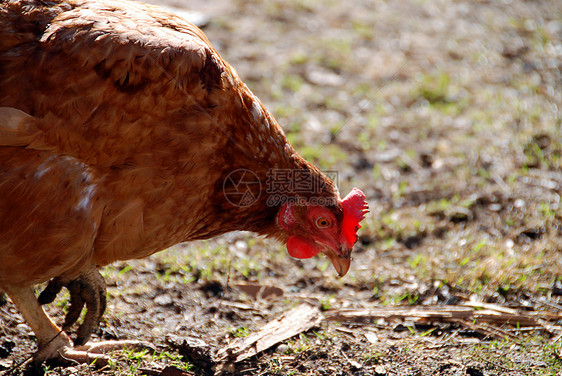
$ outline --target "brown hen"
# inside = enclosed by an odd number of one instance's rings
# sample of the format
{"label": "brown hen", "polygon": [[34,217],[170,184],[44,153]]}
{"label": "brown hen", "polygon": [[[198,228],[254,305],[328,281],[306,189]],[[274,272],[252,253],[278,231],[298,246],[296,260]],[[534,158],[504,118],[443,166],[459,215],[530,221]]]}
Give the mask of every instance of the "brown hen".
{"label": "brown hen", "polygon": [[[343,277],[349,268],[351,250],[366,207],[363,194],[356,188],[342,201],[333,182],[295,152],[275,120],[215,50],[200,29],[180,18],[151,5],[117,0],[86,1],[82,0],[19,0],[0,3],[0,288],[5,290],[37,336],[39,348],[36,361],[60,357],[83,361],[104,357],[91,354],[104,345],[84,346],[105,310],[105,285],[97,269],[114,261],[145,257],[180,242],[208,238],[234,230],[248,230],[285,242],[291,256],[305,258],[324,252]],[[72,349],[68,335],[50,320],[39,304],[51,302],[64,285],[71,291],[71,307],[62,328],[67,331],[78,318],[85,304],[88,310]],[[32,285],[51,281],[37,300]]]}

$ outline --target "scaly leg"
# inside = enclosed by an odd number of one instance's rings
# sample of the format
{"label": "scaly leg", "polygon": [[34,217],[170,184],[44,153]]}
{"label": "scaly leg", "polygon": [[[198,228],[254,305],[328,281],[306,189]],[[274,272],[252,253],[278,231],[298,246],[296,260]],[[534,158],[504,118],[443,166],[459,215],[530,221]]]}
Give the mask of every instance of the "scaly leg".
{"label": "scaly leg", "polygon": [[90,363],[96,360],[96,364],[107,364],[109,357],[105,355],[88,352],[78,348],[73,350],[69,337],[57,326],[52,321],[46,314],[37,300],[31,287],[3,286],[6,292],[20,312],[37,337],[39,348],[33,359],[37,364],[49,359],[57,359],[73,361],[81,363]]}
{"label": "scaly leg", "polygon": [[[105,308],[105,284],[100,274],[95,269],[95,273],[89,272],[83,272],[78,278],[68,282],[68,287],[71,292],[71,307],[65,319],[65,326],[70,327],[78,318],[84,305],[88,310],[83,323],[79,328],[76,342],[81,343],[73,348],[69,337],[62,329],[55,325],[42,308],[31,287],[3,286],[7,293],[37,337],[39,349],[34,357],[34,362],[39,363],[51,359],[69,363],[91,363],[95,361],[96,366],[106,365],[110,359],[105,353],[126,348],[141,348],[154,350],[154,346],[148,342],[130,340],[114,341],[104,341],[96,343],[86,343],[92,332],[97,326]],[[56,285],[60,282],[52,282],[47,287],[48,292],[43,295],[43,301],[48,301],[47,297],[52,301],[61,288]],[[100,281],[103,287],[100,287]]]}
{"label": "scaly leg", "polygon": [[48,285],[39,296],[38,300],[40,304],[47,304],[52,302],[63,286],[66,286],[70,293],[70,307],[65,319],[63,326],[63,330],[67,332],[80,316],[84,305],[87,309],[84,321],[77,331],[77,337],[74,343],[77,346],[85,344],[89,339],[92,333],[98,326],[106,307],[106,286],[103,278],[95,267],[91,267],[84,271],[76,278],[71,280],[67,280],[61,277],[52,279]]}

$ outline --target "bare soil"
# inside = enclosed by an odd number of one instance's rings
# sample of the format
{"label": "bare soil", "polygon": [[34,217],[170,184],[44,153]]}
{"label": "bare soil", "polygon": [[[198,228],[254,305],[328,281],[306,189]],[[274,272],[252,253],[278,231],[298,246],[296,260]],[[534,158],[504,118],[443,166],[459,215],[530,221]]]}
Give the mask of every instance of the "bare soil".
{"label": "bare soil", "polygon": [[[95,339],[139,339],[153,342],[157,351],[124,351],[113,354],[114,364],[105,367],[47,365],[27,372],[54,375],[210,375],[213,360],[181,346],[181,337],[200,338],[211,353],[253,333],[302,302],[321,309],[324,318],[317,326],[238,363],[226,366],[226,373],[241,375],[562,375],[562,119],[562,3],[558,1],[414,0],[380,1],[345,0],[199,1],[164,0],[156,3],[196,12],[207,36],[281,123],[297,150],[324,169],[336,170],[341,193],[345,194],[355,185],[365,191],[371,208],[355,250],[350,274],[339,280],[327,259],[292,260],[281,245],[246,233],[234,233],[212,240],[181,245],[143,260],[118,263],[102,270],[108,285],[109,305]],[[19,374],[25,370],[17,367],[36,350],[35,338],[9,300],[0,306],[0,374]],[[420,317],[420,311],[447,309],[452,306],[491,310],[500,316],[497,322]],[[354,319],[333,319],[340,311],[378,308],[416,309],[410,316]],[[61,324],[68,297],[62,296],[45,310]],[[274,295],[248,293],[248,284],[276,287]],[[521,315],[518,322],[501,320],[502,312]]]}

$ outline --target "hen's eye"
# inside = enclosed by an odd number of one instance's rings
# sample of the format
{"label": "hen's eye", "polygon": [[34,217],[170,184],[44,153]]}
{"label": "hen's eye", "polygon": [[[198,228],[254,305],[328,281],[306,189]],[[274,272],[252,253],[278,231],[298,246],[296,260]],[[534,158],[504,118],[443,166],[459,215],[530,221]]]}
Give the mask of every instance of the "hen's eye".
{"label": "hen's eye", "polygon": [[328,227],[330,224],[329,220],[325,218],[321,217],[317,219],[316,222],[317,227],[322,228]]}

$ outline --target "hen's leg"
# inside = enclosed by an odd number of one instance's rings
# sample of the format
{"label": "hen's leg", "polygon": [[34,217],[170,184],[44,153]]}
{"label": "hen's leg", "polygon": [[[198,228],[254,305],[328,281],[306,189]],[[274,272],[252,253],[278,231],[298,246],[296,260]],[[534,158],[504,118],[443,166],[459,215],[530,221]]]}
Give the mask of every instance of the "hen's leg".
{"label": "hen's leg", "polygon": [[107,365],[110,359],[105,353],[110,351],[119,350],[127,348],[146,348],[154,350],[154,346],[150,343],[139,341],[109,341],[87,344],[73,348],[70,339],[66,333],[52,322],[48,315],[44,312],[36,297],[31,287],[27,287],[5,286],[5,290],[37,337],[39,349],[34,357],[34,363],[40,363],[46,360],[56,360],[65,362],[84,363],[90,363],[94,362],[98,366]]}
{"label": "hen's leg", "polygon": [[75,279],[68,281],[60,277],[52,280],[39,296],[38,300],[40,304],[47,304],[52,302],[63,286],[67,287],[70,293],[70,307],[65,319],[63,326],[63,330],[67,332],[80,316],[82,310],[86,305],[87,311],[84,321],[77,331],[77,337],[74,343],[77,346],[85,344],[89,339],[92,333],[97,327],[106,308],[106,287],[105,282],[96,268],[92,267],[83,272]]}
{"label": "hen's leg", "polygon": [[84,306],[87,310],[82,324],[77,331],[77,336],[74,342],[76,350],[86,351],[90,353],[104,353],[125,348],[138,348],[155,350],[154,346],[147,342],[131,340],[109,341],[105,341],[94,343],[87,343],[92,333],[97,327],[106,308],[106,286],[105,281],[97,269],[93,266],[81,272],[78,278],[72,280],[66,285],[70,292],[71,298],[71,303],[70,308],[63,325],[63,330],[68,331],[73,324],[77,321]]}
{"label": "hen's leg", "polygon": [[39,349],[35,355],[34,360],[39,363],[48,359],[59,359],[73,361],[81,363],[90,363],[95,360],[97,364],[106,364],[110,358],[105,355],[96,354],[78,349],[73,349],[69,337],[57,326],[50,319],[43,310],[36,297],[31,287],[3,286],[7,293],[37,337]]}

